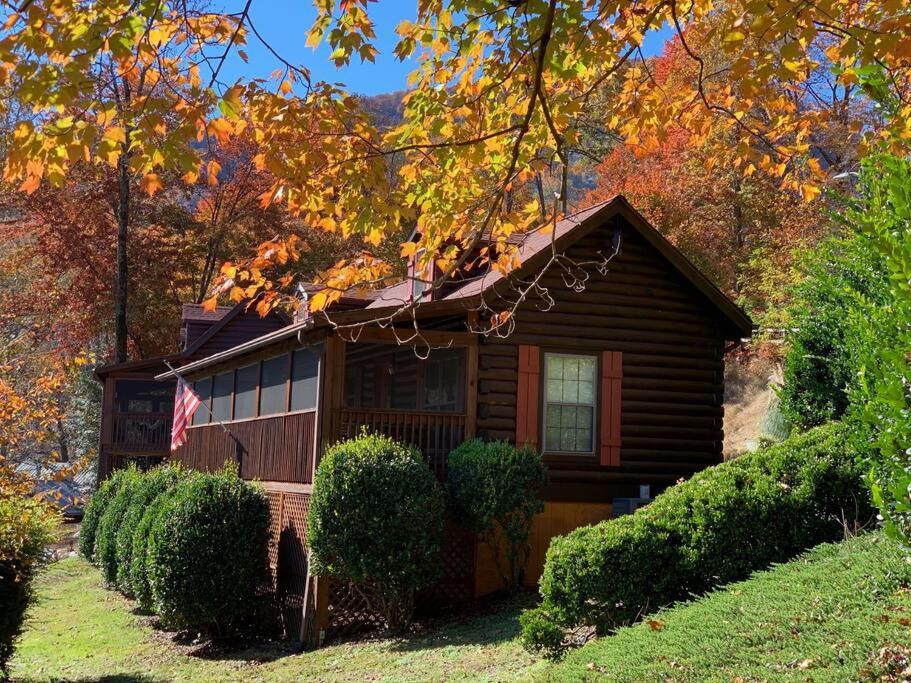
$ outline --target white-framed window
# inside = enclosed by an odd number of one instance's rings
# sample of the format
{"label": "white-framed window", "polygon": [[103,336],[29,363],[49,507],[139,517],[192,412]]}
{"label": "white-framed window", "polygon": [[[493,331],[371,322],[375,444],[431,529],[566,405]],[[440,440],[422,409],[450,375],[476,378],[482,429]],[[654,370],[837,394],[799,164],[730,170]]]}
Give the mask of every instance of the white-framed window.
{"label": "white-framed window", "polygon": [[597,360],[596,356],[558,353],[544,353],[544,451],[554,453],[574,453],[587,454],[594,453],[595,443],[597,388]]}

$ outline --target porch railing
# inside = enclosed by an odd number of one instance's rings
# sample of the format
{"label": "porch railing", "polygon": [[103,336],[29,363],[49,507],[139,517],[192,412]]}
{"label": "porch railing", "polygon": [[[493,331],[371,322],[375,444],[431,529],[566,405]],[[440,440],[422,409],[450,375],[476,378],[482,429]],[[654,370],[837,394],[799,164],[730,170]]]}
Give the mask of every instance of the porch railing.
{"label": "porch railing", "polygon": [[170,441],[172,421],[172,415],[167,413],[144,413],[114,412],[113,416],[112,447],[119,450],[127,449],[144,452],[168,451]]}
{"label": "porch railing", "polygon": [[381,433],[399,441],[413,445],[420,450],[438,478],[445,479],[446,463],[449,453],[464,441],[466,417],[464,413],[360,409],[342,409],[337,411],[338,439],[345,439],[355,437],[364,426],[369,431]]}

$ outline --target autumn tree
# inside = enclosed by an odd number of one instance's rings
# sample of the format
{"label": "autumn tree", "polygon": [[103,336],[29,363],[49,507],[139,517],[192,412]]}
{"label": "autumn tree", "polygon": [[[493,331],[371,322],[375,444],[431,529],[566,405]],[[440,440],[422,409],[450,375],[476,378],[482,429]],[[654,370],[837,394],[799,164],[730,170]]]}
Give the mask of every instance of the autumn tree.
{"label": "autumn tree", "polygon": [[[808,200],[795,191],[781,186],[776,177],[754,167],[742,173],[735,157],[719,157],[712,152],[723,146],[727,130],[713,131],[703,138],[694,135],[681,126],[671,128],[663,140],[652,144],[618,143],[596,168],[596,188],[588,194],[587,202],[624,194],[714,281],[765,321],[776,323],[764,315],[781,304],[793,271],[793,256],[797,250],[812,245],[831,230],[828,198],[820,196]],[[875,131],[882,123],[859,87],[839,87],[831,68],[819,68],[814,77],[803,84],[799,95],[782,88],[782,96],[792,97],[796,107],[818,115],[818,123],[812,130],[809,154],[828,178],[853,170],[857,165],[857,146],[864,131]],[[653,79],[668,91],[685,87],[699,76],[679,37],[667,43],[661,56],[648,62]],[[724,49],[716,44],[714,54],[724,61]],[[696,38],[688,36],[691,47]]]}
{"label": "autumn tree", "polygon": [[[21,127],[8,156],[7,177],[25,182],[25,190],[67,174],[75,157],[114,164],[129,153],[129,169],[154,187],[159,170],[172,163],[198,174],[202,158],[183,142],[249,127],[259,148],[255,163],[274,176],[268,199],[285,206],[309,226],[363,239],[372,251],[338,262],[317,280],[328,288],[310,301],[313,308],[323,308],[348,287],[381,285],[390,273],[389,261],[377,258],[374,247],[401,234],[403,223],[414,221],[418,240],[402,246],[402,255],[418,253],[442,265],[438,286],[477,246],[482,236],[497,243],[496,258],[484,266],[507,271],[516,265],[516,235],[567,209],[565,190],[554,205],[509,200],[514,189],[535,181],[536,174],[555,166],[565,189],[570,150],[580,142],[580,116],[606,86],[616,93],[601,114],[606,132],[646,149],[665,143],[673,130],[684,129],[690,145],[746,178],[761,172],[780,187],[811,201],[827,182],[826,163],[814,152],[816,131],[831,113],[800,105],[821,66],[831,75],[834,95],[854,86],[885,89],[896,102],[895,115],[878,127],[849,131],[852,154],[878,144],[903,152],[911,126],[908,79],[911,30],[907,1],[858,4],[842,0],[799,6],[777,0],[760,6],[739,0],[708,2],[582,0],[453,0],[419,3],[416,20],[399,24],[396,54],[417,61],[403,105],[401,125],[380,131],[356,100],[335,85],[311,81],[308,72],[276,55],[282,68],[278,84],[257,80],[222,85],[216,76],[224,54],[250,37],[249,0],[237,14],[189,12],[185,3],[55,0],[35,0],[22,7],[6,1],[10,14],[0,48],[8,83],[20,83],[19,96],[45,117]],[[376,35],[367,0],[318,0],[308,43],[329,43],[335,63],[374,58]],[[264,291],[278,304],[276,293],[296,281],[283,265],[296,255],[293,242],[260,251],[255,260],[227,268],[222,285],[234,298]],[[664,25],[674,30],[693,76],[665,88],[641,54],[643,37]],[[98,63],[109,64],[130,87],[130,100],[119,99],[84,90]],[[159,98],[134,96],[143,73],[156,88],[173,77],[178,83]],[[401,154],[397,184],[389,181],[385,158]],[[210,89],[192,68],[210,64]],[[214,118],[217,90],[222,118]]]}

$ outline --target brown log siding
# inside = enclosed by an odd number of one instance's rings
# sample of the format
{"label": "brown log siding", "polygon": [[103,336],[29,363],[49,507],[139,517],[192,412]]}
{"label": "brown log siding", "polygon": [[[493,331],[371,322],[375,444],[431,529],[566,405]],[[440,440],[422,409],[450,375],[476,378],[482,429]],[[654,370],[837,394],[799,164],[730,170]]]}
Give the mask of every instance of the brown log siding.
{"label": "brown log siding", "polygon": [[[312,475],[316,420],[316,411],[304,412],[228,423],[226,426],[242,446],[241,478],[281,482],[312,483]],[[221,468],[226,461],[235,462],[235,443],[220,424],[191,427],[187,431],[187,444],[174,452],[172,459],[179,461],[189,468],[204,471],[213,471]]]}
{"label": "brown log siding", "polygon": [[[506,339],[483,339],[479,351],[478,433],[487,439],[515,439],[519,345],[534,344],[542,349],[586,352],[617,351],[623,352],[620,467],[604,467],[594,458],[548,458],[551,480],[549,499],[608,501],[614,496],[638,496],[638,484],[651,484],[653,493],[722,459],[724,336],[712,307],[659,253],[627,226],[623,231],[622,253],[612,261],[607,275],[594,274],[582,293],[569,290],[555,271],[543,278],[557,304],[550,311],[539,311],[533,302],[519,310],[515,334]],[[613,225],[604,225],[569,248],[569,256],[583,261],[599,250],[608,251]]]}

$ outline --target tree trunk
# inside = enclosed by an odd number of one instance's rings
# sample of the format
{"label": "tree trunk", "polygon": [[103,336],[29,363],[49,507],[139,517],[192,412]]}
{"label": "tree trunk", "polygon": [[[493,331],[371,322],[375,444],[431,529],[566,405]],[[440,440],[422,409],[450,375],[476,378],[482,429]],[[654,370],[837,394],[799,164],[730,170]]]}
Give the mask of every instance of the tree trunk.
{"label": "tree trunk", "polygon": [[115,362],[120,363],[128,361],[127,346],[128,335],[127,314],[128,280],[128,266],[127,251],[130,208],[129,130],[126,135],[117,164],[118,192],[116,207],[117,233],[117,246],[114,306],[115,322]]}

